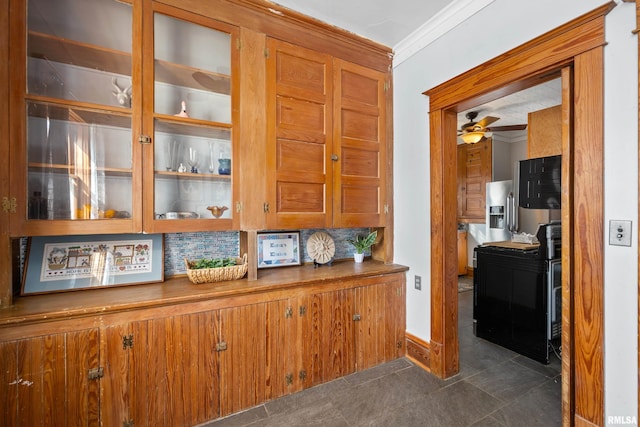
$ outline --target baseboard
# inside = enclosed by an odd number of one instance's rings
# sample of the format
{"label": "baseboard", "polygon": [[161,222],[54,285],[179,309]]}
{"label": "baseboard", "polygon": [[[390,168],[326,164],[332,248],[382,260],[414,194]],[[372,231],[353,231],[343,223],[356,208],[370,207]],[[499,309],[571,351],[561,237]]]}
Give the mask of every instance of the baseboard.
{"label": "baseboard", "polygon": [[467,266],[466,271],[466,276],[473,277],[473,273],[474,271],[473,267]]}
{"label": "baseboard", "polygon": [[417,365],[429,372],[430,372],[430,352],[429,343],[405,331],[406,347],[406,357]]}

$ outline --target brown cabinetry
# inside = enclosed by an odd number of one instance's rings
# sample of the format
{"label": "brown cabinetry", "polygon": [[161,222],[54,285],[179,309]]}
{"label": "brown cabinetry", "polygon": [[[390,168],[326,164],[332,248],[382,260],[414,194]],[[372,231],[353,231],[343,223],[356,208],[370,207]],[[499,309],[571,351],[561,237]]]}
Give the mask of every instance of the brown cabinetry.
{"label": "brown cabinetry", "polygon": [[462,230],[458,230],[457,238],[458,262],[458,275],[466,275],[467,273],[468,256],[467,247],[468,238],[467,231]]}
{"label": "brown cabinetry", "polygon": [[491,181],[492,177],[492,145],[491,138],[474,144],[460,144],[457,148],[457,177],[458,197],[457,210],[458,222],[485,223],[485,205],[486,183]]}
{"label": "brown cabinetry", "polygon": [[562,105],[552,107],[529,113],[528,116],[528,158],[535,158],[553,156],[562,154]]}
{"label": "brown cabinetry", "polygon": [[[238,200],[233,172],[238,169],[239,161],[236,151],[238,112],[237,82],[239,73],[238,51],[230,47],[237,43],[239,31],[237,27],[150,1],[130,3],[111,0],[87,0],[80,9],[75,1],[11,0],[11,33],[17,35],[11,49],[12,67],[10,101],[12,111],[21,112],[12,116],[12,172],[9,177],[18,209],[10,218],[12,235],[93,234],[98,226],[102,233],[226,230],[236,226],[234,203]],[[102,21],[117,24],[117,29],[87,24],[86,16],[100,16]],[[215,205],[228,207],[220,218],[214,218],[206,207]]]}
{"label": "brown cabinetry", "polygon": [[269,228],[291,228],[384,226],[386,199],[386,74],[338,59],[325,54],[269,38],[267,42],[269,53],[267,64],[268,97],[268,116],[274,118],[269,122],[267,149],[267,197],[269,209],[267,224]]}
{"label": "brown cabinetry", "polygon": [[86,329],[0,342],[0,382],[0,413],[6,425],[15,426],[54,425],[60,426],[71,425],[99,425],[99,341],[97,329]]}
{"label": "brown cabinetry", "polygon": [[[43,312],[39,323],[23,312],[17,321],[5,314],[0,329],[0,358],[2,362],[0,412],[13,425],[40,425],[45,420],[54,420],[56,425],[99,425],[173,426],[197,424],[249,408],[269,400],[347,375],[403,356],[405,321],[404,268],[368,265],[375,273],[354,278],[352,263],[332,267],[339,275],[318,281],[315,269],[302,267],[293,275],[303,282],[275,286],[275,290],[234,296],[216,296],[215,288],[196,291],[186,282],[180,290],[181,305],[147,302],[136,308],[112,311],[95,306],[96,314],[87,318],[86,311],[94,310],[90,304],[78,304],[84,293],[71,295],[79,301],[58,300],[55,295],[44,295],[33,298],[49,301],[55,316],[63,316],[57,322],[47,323]],[[114,289],[113,301],[105,301],[111,308],[122,304],[118,297],[122,289]],[[83,307],[72,313],[57,309],[57,301],[65,307]],[[238,281],[238,289],[246,288],[246,282]],[[264,290],[265,282],[254,285]],[[85,324],[99,327],[82,328]],[[26,317],[32,320],[23,326]]]}

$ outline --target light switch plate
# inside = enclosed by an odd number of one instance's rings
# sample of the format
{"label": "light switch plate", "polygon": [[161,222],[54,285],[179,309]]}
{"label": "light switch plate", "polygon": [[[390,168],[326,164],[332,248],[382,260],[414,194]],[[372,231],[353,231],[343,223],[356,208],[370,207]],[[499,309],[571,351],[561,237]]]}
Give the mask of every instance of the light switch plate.
{"label": "light switch plate", "polygon": [[619,246],[631,246],[631,234],[632,220],[610,220],[609,235],[610,235],[609,244]]}

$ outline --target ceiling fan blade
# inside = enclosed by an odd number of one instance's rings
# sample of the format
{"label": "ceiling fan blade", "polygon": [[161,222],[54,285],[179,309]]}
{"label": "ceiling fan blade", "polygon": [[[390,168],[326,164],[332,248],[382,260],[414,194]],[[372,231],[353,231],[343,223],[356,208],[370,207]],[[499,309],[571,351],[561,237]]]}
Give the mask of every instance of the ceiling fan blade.
{"label": "ceiling fan blade", "polygon": [[524,130],[527,128],[527,124],[521,124],[519,125],[515,125],[499,126],[487,128],[486,131],[494,132],[509,131],[517,131]]}
{"label": "ceiling fan blade", "polygon": [[487,116],[483,118],[477,123],[477,127],[478,126],[482,128],[485,128],[492,123],[493,123],[499,120],[501,118],[491,116]]}

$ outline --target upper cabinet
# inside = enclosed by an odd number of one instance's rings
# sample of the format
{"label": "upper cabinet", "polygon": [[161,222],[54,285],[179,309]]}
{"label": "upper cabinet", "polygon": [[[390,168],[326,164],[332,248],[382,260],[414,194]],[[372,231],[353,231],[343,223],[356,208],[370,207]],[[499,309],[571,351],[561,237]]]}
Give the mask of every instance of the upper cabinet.
{"label": "upper cabinet", "polygon": [[457,210],[458,222],[481,223],[485,223],[485,207],[486,183],[492,181],[492,139],[488,139],[474,144],[461,144],[457,146]]}
{"label": "upper cabinet", "polygon": [[11,216],[11,230],[14,235],[94,234],[98,225],[101,233],[184,231],[203,229],[229,229],[234,227],[234,173],[238,168],[234,127],[237,111],[235,75],[238,67],[234,45],[238,31],[235,27],[151,2],[128,3],[113,0],[12,1],[12,26],[26,36],[11,48],[12,69],[11,110],[25,113],[12,116],[12,161],[11,188],[16,199],[17,213]]}
{"label": "upper cabinet", "polygon": [[528,114],[528,158],[537,158],[550,156],[554,156],[562,154],[562,106],[558,105],[549,108],[532,112]]}
{"label": "upper cabinet", "polygon": [[269,38],[267,66],[267,114],[270,118],[267,131],[267,228],[375,227],[384,225],[386,202],[386,74],[335,58],[328,55]]}

